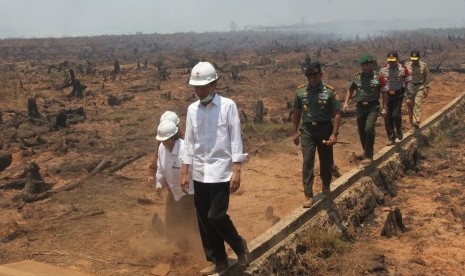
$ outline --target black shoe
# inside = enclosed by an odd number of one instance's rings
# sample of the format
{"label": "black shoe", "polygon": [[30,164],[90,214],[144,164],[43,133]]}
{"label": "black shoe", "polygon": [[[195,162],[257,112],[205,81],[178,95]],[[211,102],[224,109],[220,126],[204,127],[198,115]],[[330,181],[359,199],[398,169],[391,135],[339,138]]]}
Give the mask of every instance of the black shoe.
{"label": "black shoe", "polygon": [[213,274],[222,272],[226,270],[229,266],[227,259],[223,259],[225,260],[218,261],[212,264],[208,267],[200,271],[200,275],[211,275]]}
{"label": "black shoe", "polygon": [[363,165],[367,165],[370,164],[373,160],[372,158],[366,157],[361,161],[362,166]]}
{"label": "black shoe", "polygon": [[238,255],[238,263],[241,268],[241,269],[245,270],[249,264],[249,253],[247,244],[246,240],[242,238],[242,243],[244,251],[243,253]]}
{"label": "black shoe", "polygon": [[397,133],[396,137],[398,138],[396,139],[402,140],[403,138],[403,134],[402,130],[398,130]]}

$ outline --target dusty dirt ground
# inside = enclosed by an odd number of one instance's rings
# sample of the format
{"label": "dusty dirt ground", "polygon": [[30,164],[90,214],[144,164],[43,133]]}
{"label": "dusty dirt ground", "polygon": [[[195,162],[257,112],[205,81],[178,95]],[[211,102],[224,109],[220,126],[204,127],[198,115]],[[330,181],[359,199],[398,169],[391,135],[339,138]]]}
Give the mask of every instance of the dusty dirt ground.
{"label": "dusty dirt ground", "polygon": [[[161,88],[137,93],[130,92],[136,87],[151,83],[153,71],[134,71],[135,63],[123,65],[123,73],[115,77],[78,75],[79,79],[89,87],[83,99],[66,100],[65,94],[70,90],[60,92],[53,88],[65,78],[62,73],[47,74],[45,66],[32,70],[28,61],[16,63],[24,88],[18,94],[39,95],[47,100],[38,100],[39,110],[45,113],[48,105],[49,111],[84,106],[87,116],[85,122],[72,125],[60,131],[48,132],[35,125],[23,124],[19,128],[2,127],[2,151],[13,153],[13,164],[1,173],[1,184],[19,177],[28,162],[35,161],[41,168],[42,177],[56,189],[88,176],[87,167],[93,167],[106,157],[117,163],[139,153],[147,154],[114,173],[104,171],[88,179],[76,189],[59,193],[47,199],[26,205],[16,198],[20,190],[0,190],[0,264],[27,259],[33,259],[99,275],[147,275],[156,264],[166,263],[172,266],[171,275],[194,275],[207,264],[195,236],[193,248],[182,248],[155,232],[152,226],[152,216],[157,213],[163,221],[165,189],[163,197],[157,197],[151,184],[147,183],[147,169],[156,144],[154,138],[159,116],[166,110],[176,111],[184,120],[186,107],[192,100],[193,91],[186,83],[188,76],[184,69],[172,68],[171,79],[161,83]],[[245,151],[249,153],[249,159],[243,166],[242,185],[239,191],[231,197],[229,212],[240,234],[249,241],[260,235],[277,221],[302,204],[304,198],[301,180],[301,149],[293,145],[291,138],[291,122],[283,122],[289,112],[285,103],[293,98],[293,89],[306,82],[298,64],[290,63],[287,68],[263,74],[261,70],[249,69],[242,71],[240,81],[233,81],[226,72],[218,85],[222,94],[235,100],[249,119],[243,122]],[[432,115],[460,93],[465,76],[452,72],[433,75],[431,93],[425,101],[423,119]],[[329,63],[340,57],[339,62],[347,61],[347,65],[337,69],[325,67],[324,78],[344,96],[347,80],[359,68],[354,60],[365,51],[349,44],[342,47],[338,54],[323,51],[321,59]],[[335,160],[342,174],[358,164],[350,162],[350,156],[361,153],[353,117],[345,117],[338,140],[350,143],[335,145]],[[431,242],[456,235],[458,228],[449,229],[446,224],[438,227],[425,221],[423,227],[433,233],[423,239]],[[430,195],[424,188],[416,200],[421,203],[414,206],[411,199],[399,196],[395,202],[410,204],[420,212],[427,212],[425,202],[431,201]],[[438,259],[430,259],[418,254],[429,266],[452,263],[449,250],[441,247],[441,251],[432,252]],[[257,99],[263,99],[266,110],[265,124],[251,124]],[[20,147],[17,142],[34,136],[38,131],[47,144],[31,148]],[[134,99],[113,107],[106,103],[108,94],[135,95]],[[375,152],[383,147],[387,141],[382,121],[379,117]],[[276,60],[298,61],[303,59],[303,53],[272,54]],[[416,242],[413,229],[406,235],[411,235],[410,244],[416,252],[434,250]],[[12,109],[16,103],[24,110],[26,105],[17,98],[2,98],[2,105]],[[234,56],[234,62],[253,61],[253,54],[241,53]],[[399,272],[404,263],[412,259],[405,257],[386,270]],[[391,240],[371,244],[391,250],[395,249]],[[314,189],[318,192],[321,185],[317,177]],[[437,53],[430,58],[443,59],[443,53]],[[368,240],[376,238],[376,233],[367,233]],[[404,128],[408,131],[407,115],[404,115]],[[385,49],[377,49],[380,57],[384,57]],[[413,189],[415,185],[406,183],[404,189]],[[46,62],[59,62],[59,55]],[[3,114],[3,121],[8,122],[11,118]],[[439,178],[446,170],[442,170],[434,178]],[[169,101],[164,94],[169,91],[171,95]],[[436,166],[426,158],[426,165]]]}

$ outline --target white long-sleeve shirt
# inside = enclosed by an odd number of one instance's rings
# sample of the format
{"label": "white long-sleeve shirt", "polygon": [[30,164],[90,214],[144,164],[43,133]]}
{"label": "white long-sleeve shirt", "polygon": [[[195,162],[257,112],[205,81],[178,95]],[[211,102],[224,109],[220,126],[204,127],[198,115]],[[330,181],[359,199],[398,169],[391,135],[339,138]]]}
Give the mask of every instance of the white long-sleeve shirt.
{"label": "white long-sleeve shirt", "polygon": [[[175,200],[178,201],[185,194],[182,190],[181,185],[181,173],[182,157],[186,149],[184,141],[182,139],[178,139],[175,144],[171,152],[161,143],[158,150],[157,170],[156,175],[156,188],[161,188],[162,186],[163,180],[166,180]],[[189,185],[189,194],[194,194],[193,182],[191,177]]]}
{"label": "white long-sleeve shirt", "polygon": [[188,107],[186,122],[186,131],[185,136],[186,150],[183,156],[183,164],[189,164],[192,169],[193,180],[205,183],[212,183],[225,182],[229,181],[232,174],[232,167],[234,162],[242,162],[246,160],[248,154],[243,154],[240,120],[236,104],[230,99],[220,96],[216,94],[211,102],[206,106],[202,105],[199,100],[193,103]]}

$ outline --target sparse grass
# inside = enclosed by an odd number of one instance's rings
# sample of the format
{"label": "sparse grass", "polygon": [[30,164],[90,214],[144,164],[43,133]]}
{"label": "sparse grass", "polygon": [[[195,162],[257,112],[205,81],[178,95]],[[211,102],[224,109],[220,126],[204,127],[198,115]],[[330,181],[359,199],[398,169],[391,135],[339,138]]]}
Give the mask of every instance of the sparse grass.
{"label": "sparse grass", "polygon": [[6,72],[0,71],[0,101],[2,104],[2,109],[12,109],[16,110],[20,109],[24,109],[25,106],[27,106],[27,93],[21,94],[19,90],[19,80],[17,74],[14,72]]}
{"label": "sparse grass", "polygon": [[333,262],[348,254],[350,247],[350,243],[341,239],[341,235],[335,228],[322,228],[314,225],[307,234],[305,240],[303,241],[298,249],[302,255],[300,258],[302,264],[304,268],[305,273],[309,273],[311,275],[355,275],[351,269],[343,272],[341,271],[332,271],[336,267]]}
{"label": "sparse grass", "polygon": [[272,141],[276,141],[284,139],[293,135],[293,127],[291,123],[283,124],[278,124],[270,122],[265,122],[260,124],[248,123],[244,124],[243,129],[243,136],[246,137],[262,139]]}
{"label": "sparse grass", "polygon": [[349,248],[349,243],[341,239],[341,234],[332,228],[327,229],[318,227],[313,227],[307,235],[306,244],[308,247],[310,252],[321,258],[327,258],[331,257],[334,253],[341,253]]}

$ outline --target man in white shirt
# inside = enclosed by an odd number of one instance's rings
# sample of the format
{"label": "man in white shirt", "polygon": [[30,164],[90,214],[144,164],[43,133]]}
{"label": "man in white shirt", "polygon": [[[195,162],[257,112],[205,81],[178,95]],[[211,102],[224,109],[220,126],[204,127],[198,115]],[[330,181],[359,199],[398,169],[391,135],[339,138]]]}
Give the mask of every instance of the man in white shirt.
{"label": "man in white shirt", "polygon": [[186,151],[183,157],[182,174],[182,190],[187,191],[189,187],[189,168],[192,168],[192,177],[194,181],[195,203],[201,238],[207,260],[213,263],[210,267],[199,272],[203,275],[208,275],[222,271],[229,267],[224,244],[225,240],[237,255],[239,264],[242,268],[246,268],[248,264],[248,254],[247,243],[238,233],[227,212],[230,192],[235,192],[240,186],[241,163],[246,159],[247,155],[242,153],[242,146],[240,122],[236,104],[231,100],[218,95],[215,90],[218,76],[214,67],[208,62],[200,62],[192,69],[189,84],[194,86],[195,92],[199,100],[190,105],[187,112],[185,137]]}
{"label": "man in white shirt", "polygon": [[186,229],[193,233],[198,232],[194,202],[192,178],[189,180],[191,187],[185,194],[181,187],[181,172],[182,156],[186,150],[184,142],[179,136],[178,128],[174,122],[169,120],[166,120],[161,122],[158,128],[156,139],[161,143],[158,149],[158,154],[156,176],[156,189],[161,191],[163,183],[167,183],[170,191],[167,196],[165,211],[165,222],[167,230],[166,232],[168,237],[177,242],[178,245],[184,248],[193,246],[195,242],[190,235],[186,236]]}

